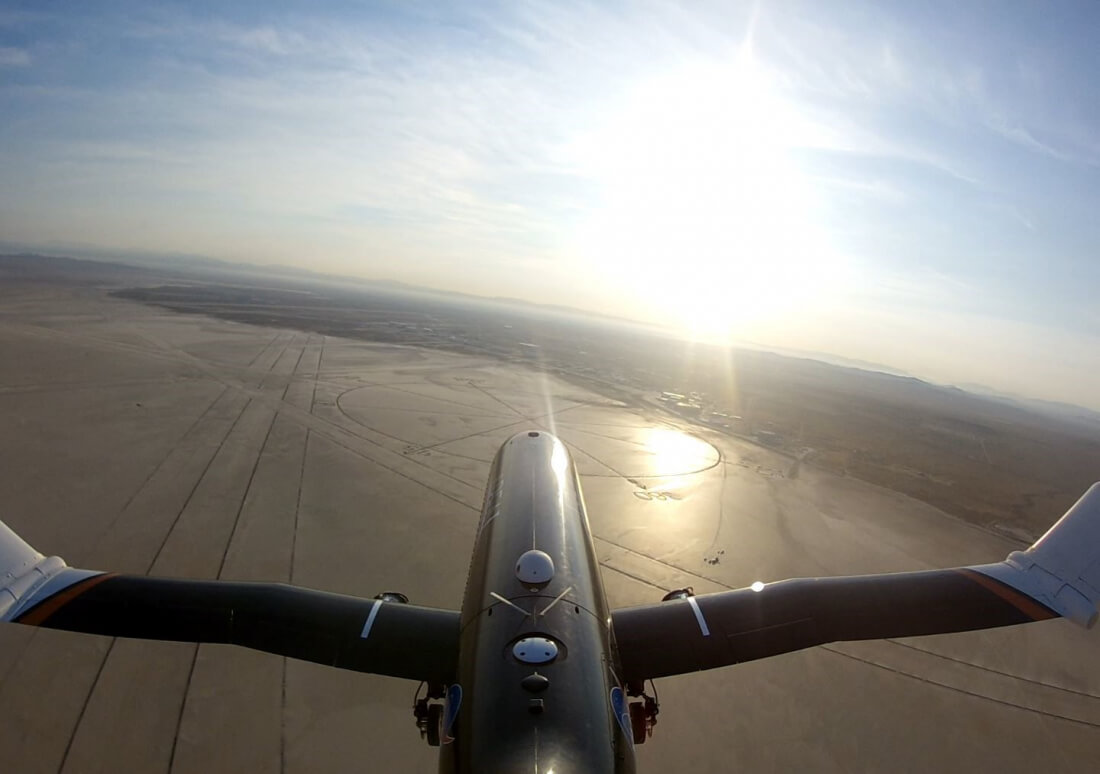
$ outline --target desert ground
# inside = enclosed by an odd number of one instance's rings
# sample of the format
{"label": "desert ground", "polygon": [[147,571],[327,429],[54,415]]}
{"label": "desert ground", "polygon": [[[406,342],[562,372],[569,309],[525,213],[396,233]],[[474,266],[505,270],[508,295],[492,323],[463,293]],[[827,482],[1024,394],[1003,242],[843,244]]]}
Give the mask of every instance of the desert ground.
{"label": "desert ground", "polygon": [[[73,566],[180,577],[279,581],[364,596],[397,589],[422,605],[458,608],[489,462],[498,445],[515,432],[534,427],[556,432],[575,454],[611,605],[617,607],[654,601],[667,590],[690,585],[700,593],[791,577],[918,569],[996,561],[1022,544],[892,491],[804,464],[794,473],[790,456],[655,411],[630,406],[547,374],[494,359],[183,315],[116,298],[94,288],[27,284],[0,289],[0,517],[44,553],[61,555]],[[1100,761],[1100,635],[1059,620],[1010,629],[928,638],[831,645],[717,671],[657,681],[662,713],[654,737],[639,748],[639,771],[1083,771]],[[9,625],[0,629],[0,766],[5,772],[204,772],[435,771],[435,751],[421,741],[410,714],[415,683],[336,670],[226,646],[116,640]]]}

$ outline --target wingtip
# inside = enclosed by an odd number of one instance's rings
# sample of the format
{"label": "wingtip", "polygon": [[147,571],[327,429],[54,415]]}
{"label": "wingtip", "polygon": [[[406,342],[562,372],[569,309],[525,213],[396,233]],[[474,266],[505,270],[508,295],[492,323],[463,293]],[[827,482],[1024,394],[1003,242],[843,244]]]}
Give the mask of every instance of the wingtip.
{"label": "wingtip", "polygon": [[14,621],[27,609],[70,585],[90,576],[99,574],[92,571],[70,568],[60,557],[43,555],[27,543],[12,529],[0,520],[0,621]]}
{"label": "wingtip", "polygon": [[6,579],[18,577],[25,573],[28,569],[43,559],[43,555],[27,543],[13,530],[0,520],[0,584]]}
{"label": "wingtip", "polygon": [[1100,618],[1100,492],[1100,481],[1091,486],[1063,516],[1038,540],[1026,550],[1013,552],[1003,562],[974,569],[1009,584],[1085,628],[1092,628]]}

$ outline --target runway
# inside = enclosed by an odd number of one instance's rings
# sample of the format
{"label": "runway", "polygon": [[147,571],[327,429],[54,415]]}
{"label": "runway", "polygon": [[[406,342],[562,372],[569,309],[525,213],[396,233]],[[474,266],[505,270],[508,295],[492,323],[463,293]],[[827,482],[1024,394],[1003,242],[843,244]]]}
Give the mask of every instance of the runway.
{"label": "runway", "polygon": [[[502,440],[526,427],[553,431],[571,448],[578,466],[611,606],[655,601],[667,590],[689,585],[701,593],[790,577],[909,570],[996,561],[1021,545],[892,492],[803,466],[760,446],[612,400],[540,372],[488,359],[166,313],[87,290],[40,288],[0,294],[0,517],[44,553],[62,555],[72,566],[182,577],[280,581],[368,597],[384,590],[402,591],[418,604],[458,609],[490,459]],[[658,681],[662,709],[654,738],[639,748],[639,771],[1081,771],[1100,759],[1100,634],[1055,620],[1015,629],[894,641],[836,644],[722,670]],[[0,762],[12,772],[198,772],[435,771],[435,752],[420,740],[411,713],[414,683],[335,670],[225,646],[138,642],[0,626]]]}

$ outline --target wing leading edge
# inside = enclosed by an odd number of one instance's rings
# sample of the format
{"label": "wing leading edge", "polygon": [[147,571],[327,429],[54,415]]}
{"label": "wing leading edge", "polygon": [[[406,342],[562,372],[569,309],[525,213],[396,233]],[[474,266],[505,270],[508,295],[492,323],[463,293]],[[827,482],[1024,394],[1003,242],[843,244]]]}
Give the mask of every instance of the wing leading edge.
{"label": "wing leading edge", "polygon": [[103,573],[69,568],[59,557],[43,557],[0,521],[0,621],[96,634],[148,639],[231,644],[351,670],[445,684],[452,682],[456,673],[460,624],[458,612],[316,591],[284,584],[170,579]]}
{"label": "wing leading edge", "polygon": [[691,597],[614,611],[612,623],[625,681],[633,684],[649,679],[730,665],[835,641],[905,637],[1001,627],[1064,616],[1087,628],[1095,625],[1100,597],[1100,486],[1098,482],[1029,550],[1011,553],[1004,562],[963,568],[891,574],[788,580],[751,588]]}

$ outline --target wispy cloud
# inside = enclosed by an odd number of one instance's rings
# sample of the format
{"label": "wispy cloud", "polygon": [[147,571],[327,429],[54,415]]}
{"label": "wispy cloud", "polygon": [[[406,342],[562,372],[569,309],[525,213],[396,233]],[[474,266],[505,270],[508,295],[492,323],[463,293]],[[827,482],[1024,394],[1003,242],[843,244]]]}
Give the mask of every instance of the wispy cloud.
{"label": "wispy cloud", "polygon": [[[1100,106],[1091,75],[1099,67],[1090,37],[1035,9],[986,15],[962,7],[948,19],[902,1],[681,6],[670,2],[616,5],[565,1],[464,6],[432,4],[304,8],[247,6],[203,14],[179,5],[127,2],[107,10],[81,4],[56,14],[0,12],[0,161],[8,184],[0,193],[0,224],[25,242],[45,233],[57,238],[285,262],[309,260],[330,270],[392,276],[498,295],[531,296],[604,308],[626,301],[622,282],[592,283],[570,240],[593,213],[652,187],[653,221],[669,216],[737,243],[738,229],[757,233],[755,250],[767,249],[767,229],[734,209],[767,213],[762,199],[787,208],[770,219],[779,243],[804,226],[806,250],[843,253],[863,280],[847,298],[867,316],[889,309],[915,326],[933,311],[977,309],[990,318],[1030,315],[1032,325],[1085,327],[1083,289],[1100,281],[1090,250],[1100,237],[1091,215],[1100,204]],[[752,163],[722,163],[757,118],[759,122],[796,196],[762,174],[735,180]],[[734,105],[736,90],[677,81],[675,74],[713,72],[750,58],[759,98]],[[712,106],[713,130],[691,133],[670,112],[692,110]],[[606,240],[645,249],[631,234],[660,226],[624,218]],[[693,163],[699,187],[658,177],[679,161]],[[628,185],[608,186],[605,172],[610,156],[626,162]],[[701,241],[663,235],[669,253]],[[640,94],[659,101],[632,115]],[[679,85],[652,98],[654,81]],[[715,275],[736,276],[735,261]]]}
{"label": "wispy cloud", "polygon": [[31,58],[29,53],[25,49],[13,47],[0,47],[0,67],[25,67],[31,65]]}
{"label": "wispy cloud", "polygon": [[[1073,101],[1056,96],[1067,87],[1067,74],[1081,79],[1093,66],[1070,52],[1062,62],[1048,49],[1006,44],[1004,21],[971,29],[963,26],[949,34],[900,16],[886,4],[860,8],[861,24],[842,24],[848,7],[796,14],[775,10],[763,29],[761,50],[780,71],[795,97],[824,117],[839,124],[837,135],[863,147],[881,145],[899,156],[926,161],[964,181],[988,177],[968,155],[973,146],[975,129],[987,132],[991,143],[1001,139],[1025,151],[1072,164],[1096,165],[1100,159],[1095,122],[1096,94],[1079,110]],[[898,143],[899,120],[907,129],[920,120],[941,128],[938,133],[917,133]]]}

